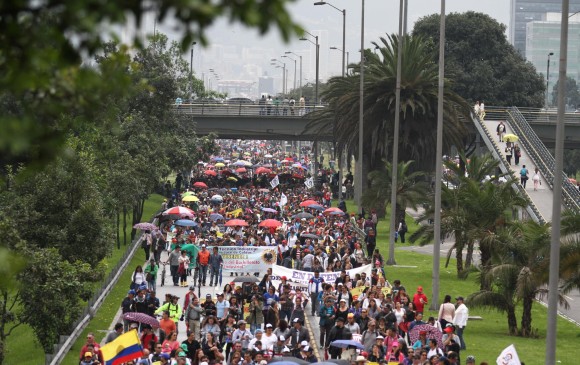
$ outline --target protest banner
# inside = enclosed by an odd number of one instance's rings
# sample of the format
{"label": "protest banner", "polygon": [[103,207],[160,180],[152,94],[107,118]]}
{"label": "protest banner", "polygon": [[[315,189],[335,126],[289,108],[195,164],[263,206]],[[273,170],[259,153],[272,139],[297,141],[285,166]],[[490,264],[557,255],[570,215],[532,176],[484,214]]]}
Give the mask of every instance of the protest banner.
{"label": "protest banner", "polygon": [[[218,246],[218,251],[223,259],[223,271],[234,271],[248,273],[260,272],[265,273],[268,268],[272,267],[272,264],[275,264],[277,252],[275,246],[256,247],[252,246]],[[211,251],[212,247],[207,248]]]}
{"label": "protest banner", "polygon": [[[276,287],[281,282],[280,278],[284,276],[288,279],[288,283],[292,286],[303,287],[307,287],[310,279],[314,276],[314,272],[310,272],[292,269],[277,265],[272,265],[272,275],[271,279]],[[365,272],[369,278],[371,274],[372,265],[365,265],[358,268],[347,270],[347,274],[352,278],[354,278],[356,274],[360,274]],[[336,272],[320,272],[320,277],[324,278],[324,282],[334,285],[336,278],[340,277],[341,271]]]}

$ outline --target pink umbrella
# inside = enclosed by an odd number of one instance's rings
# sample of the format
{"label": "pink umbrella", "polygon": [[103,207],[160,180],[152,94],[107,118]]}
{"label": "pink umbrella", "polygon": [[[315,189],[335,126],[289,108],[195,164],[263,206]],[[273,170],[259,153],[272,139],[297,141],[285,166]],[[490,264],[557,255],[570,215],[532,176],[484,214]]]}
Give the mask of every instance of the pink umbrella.
{"label": "pink umbrella", "polygon": [[273,219],[267,219],[259,223],[260,228],[261,227],[276,228],[282,226],[282,224],[280,221]]}
{"label": "pink umbrella", "polygon": [[213,170],[207,170],[203,172],[205,173],[205,174],[209,176],[217,176],[217,172]]}

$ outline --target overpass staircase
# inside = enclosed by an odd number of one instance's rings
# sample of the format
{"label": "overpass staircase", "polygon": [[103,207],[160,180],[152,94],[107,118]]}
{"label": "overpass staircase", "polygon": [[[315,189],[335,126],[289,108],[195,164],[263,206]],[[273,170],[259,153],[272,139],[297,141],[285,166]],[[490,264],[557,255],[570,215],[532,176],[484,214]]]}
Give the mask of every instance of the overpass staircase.
{"label": "overpass staircase", "polygon": [[[514,183],[513,188],[519,191],[521,195],[527,198],[529,204],[526,210],[531,219],[541,223],[550,222],[552,217],[553,191],[555,160],[553,156],[536,134],[524,116],[517,107],[489,109],[483,122],[477,117],[473,117],[473,122],[487,147],[499,162],[501,171],[510,175],[519,182],[519,171],[525,164],[530,176],[526,189],[519,183]],[[513,133],[520,139],[516,143],[520,146],[522,153],[519,166],[515,166],[513,159],[510,165],[505,156],[505,143],[499,141],[495,128],[502,119],[506,127],[506,133]],[[564,174],[563,179],[563,187],[562,200],[564,208],[580,211],[580,193]],[[536,167],[540,171],[541,184],[537,191],[533,191],[533,182],[531,178]]]}

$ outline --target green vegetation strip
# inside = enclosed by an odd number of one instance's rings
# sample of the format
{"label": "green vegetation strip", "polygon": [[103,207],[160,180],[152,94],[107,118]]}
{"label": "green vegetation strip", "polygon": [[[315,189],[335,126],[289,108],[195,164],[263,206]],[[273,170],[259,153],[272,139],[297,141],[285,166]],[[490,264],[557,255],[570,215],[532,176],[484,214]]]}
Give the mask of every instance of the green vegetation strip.
{"label": "green vegetation strip", "polygon": [[[88,332],[94,332],[98,340],[105,335],[111,322],[119,307],[122,299],[126,294],[127,289],[125,285],[121,284],[115,287],[107,297],[101,307],[82,334],[73,346],[70,352],[65,359],[64,364],[78,365],[78,355]],[[36,345],[34,335],[32,329],[26,325],[22,325],[15,330],[7,342],[7,356],[5,360],[5,364],[37,365],[44,362],[44,354],[41,347]],[[145,203],[143,215],[143,220],[150,219],[159,208],[164,197],[153,193]],[[123,256],[127,247],[122,245],[120,250],[116,249],[116,243],[111,256],[106,259],[107,268],[105,276],[107,276]],[[132,272],[135,266],[142,263],[141,256],[137,255],[138,259],[133,258],[130,263],[127,269],[119,279],[119,283],[129,283]],[[128,236],[130,235],[131,227],[131,217],[129,214],[128,219]],[[123,228],[120,226],[121,241],[122,239]]]}

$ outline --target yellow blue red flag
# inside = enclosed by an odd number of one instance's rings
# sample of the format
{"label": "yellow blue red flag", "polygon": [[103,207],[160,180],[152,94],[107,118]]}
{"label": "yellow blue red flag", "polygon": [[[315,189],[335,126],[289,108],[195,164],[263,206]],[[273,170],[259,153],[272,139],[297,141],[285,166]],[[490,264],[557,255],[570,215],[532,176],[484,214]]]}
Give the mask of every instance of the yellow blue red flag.
{"label": "yellow blue red flag", "polygon": [[134,359],[142,357],[142,346],[136,330],[132,330],[121,335],[113,341],[100,348],[105,365],[118,365]]}

